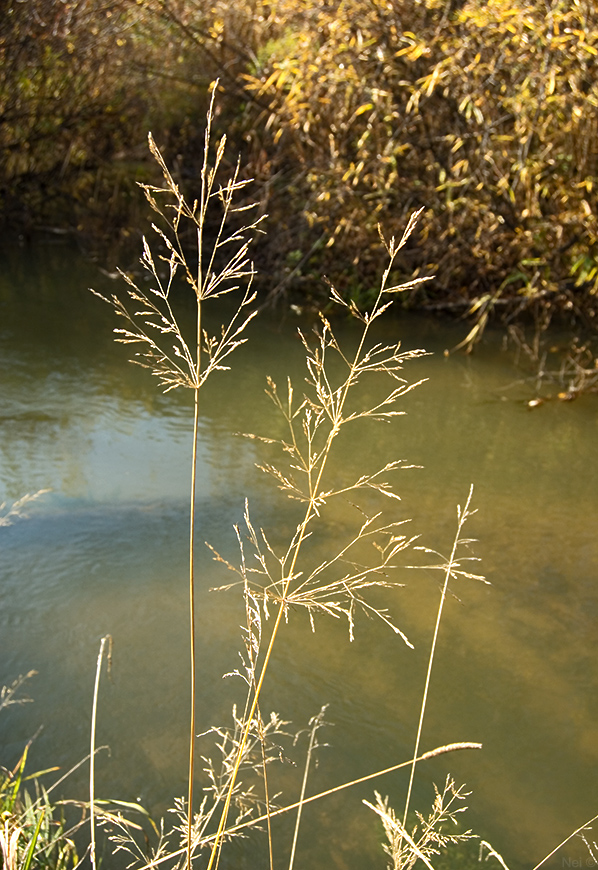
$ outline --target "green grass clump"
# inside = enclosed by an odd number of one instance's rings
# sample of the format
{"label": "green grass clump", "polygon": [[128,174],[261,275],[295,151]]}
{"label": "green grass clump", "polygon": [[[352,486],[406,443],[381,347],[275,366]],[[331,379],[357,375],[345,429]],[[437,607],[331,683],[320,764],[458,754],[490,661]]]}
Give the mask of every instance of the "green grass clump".
{"label": "green grass clump", "polygon": [[[57,768],[31,774],[26,771],[27,759],[32,741],[29,741],[16,765],[12,769],[0,768],[0,852],[3,870],[29,870],[34,867],[43,870],[70,870],[78,865],[77,849],[72,838],[79,824],[67,830],[62,809],[51,800],[50,793],[41,783],[41,777]],[[34,670],[0,690],[0,710],[15,704],[27,703],[30,699],[17,695],[25,680],[35,675]],[[21,506],[32,497],[25,497],[11,516],[22,515]]]}

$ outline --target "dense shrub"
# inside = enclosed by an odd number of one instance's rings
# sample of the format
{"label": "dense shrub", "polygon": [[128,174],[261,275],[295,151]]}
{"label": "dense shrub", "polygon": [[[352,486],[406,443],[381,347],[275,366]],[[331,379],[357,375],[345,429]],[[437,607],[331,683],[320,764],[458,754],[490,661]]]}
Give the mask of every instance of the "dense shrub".
{"label": "dense shrub", "polygon": [[250,108],[257,137],[266,142],[262,150],[273,155],[273,170],[293,168],[305,199],[304,215],[308,223],[318,226],[350,255],[362,277],[368,276],[376,222],[398,228],[413,207],[425,206],[424,245],[418,246],[416,267],[438,275],[432,292],[449,302],[474,299],[487,310],[507,295],[523,305],[546,297],[594,316],[592,295],[598,290],[596,185],[598,178],[598,8],[588,0],[498,0],[455,3],[421,0],[297,4],[282,0],[275,5],[279,33],[262,47],[246,86],[267,109]]}
{"label": "dense shrub", "polygon": [[[125,183],[113,179],[115,156],[135,156],[149,126],[182,177],[196,178],[206,82],[218,75],[222,89],[220,122],[261,184],[263,204],[271,213],[276,231],[261,258],[269,257],[273,286],[294,284],[313,293],[312,275],[323,270],[363,295],[379,270],[378,221],[389,231],[398,231],[414,208],[426,207],[420,242],[407,249],[396,270],[438,276],[407,302],[459,310],[475,309],[482,322],[498,310],[510,314],[531,308],[538,316],[564,309],[593,325],[598,294],[598,237],[596,187],[598,179],[598,9],[593,0],[275,0],[218,0],[118,0],[114,4],[29,0],[11,3],[0,46],[0,178],[6,200],[26,183],[49,196],[68,175],[70,195],[92,208],[111,200],[114,224],[127,219],[117,202]],[[34,218],[45,197],[28,199]],[[112,199],[96,195],[111,183]]]}
{"label": "dense shrub", "polygon": [[[152,28],[143,7],[129,0],[108,3],[100,0],[10,0],[0,19],[0,204],[5,222],[27,231],[44,224],[89,230],[99,234],[121,227],[131,220],[130,203],[139,199],[134,182],[140,172],[143,177],[148,124],[179,124],[187,107],[177,115],[176,86],[157,88],[158,58],[174,53],[165,31]],[[168,64],[159,68],[163,75],[168,72]]]}

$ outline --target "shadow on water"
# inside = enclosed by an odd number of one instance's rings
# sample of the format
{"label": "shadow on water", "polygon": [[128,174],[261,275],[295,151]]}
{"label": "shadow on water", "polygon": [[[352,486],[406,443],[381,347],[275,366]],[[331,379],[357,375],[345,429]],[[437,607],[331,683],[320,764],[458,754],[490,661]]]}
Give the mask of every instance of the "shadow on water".
{"label": "shadow on water", "polygon": [[[9,765],[41,722],[45,726],[33,749],[36,766],[73,764],[87,752],[93,679],[99,638],[109,632],[114,638],[113,674],[101,686],[98,739],[112,748],[97,764],[98,791],[105,795],[144,802],[158,814],[185,789],[188,691],[186,556],[190,443],[190,398],[180,391],[162,397],[148,373],[127,364],[125,350],[111,342],[112,316],[85,288],[113,288],[66,248],[11,256],[0,276],[0,501],[50,486],[53,491],[33,506],[30,518],[0,530],[0,682],[34,668],[38,673],[28,688],[36,704],[10,708],[0,719],[2,762]],[[399,457],[424,468],[398,472],[401,500],[394,516],[407,519],[424,544],[448,552],[456,524],[455,505],[464,501],[472,481],[477,512],[467,528],[492,587],[466,580],[453,585],[443,624],[423,740],[424,748],[460,740],[482,741],[484,751],[443,756],[421,767],[415,805],[430,799],[432,780],[442,784],[448,771],[471,788],[469,825],[495,844],[513,869],[531,867],[557,842],[598,810],[597,614],[598,606],[596,513],[598,505],[595,399],[526,412],[521,388],[507,389],[518,378],[491,335],[475,358],[442,355],[461,335],[456,329],[405,316],[382,326],[379,341],[402,334],[406,348],[424,346],[435,354],[407,367],[406,378],[429,380],[405,399],[406,418],[365,430],[356,425],[345,439],[335,473]],[[441,579],[431,571],[401,571],[404,586],[383,597],[416,650],[371,620],[359,619],[354,643],[348,643],[346,625],[318,619],[314,635],[302,613],[291,613],[263,702],[300,728],[327,702],[331,726],[310,786],[313,792],[410,757]],[[200,535],[231,560],[235,557],[234,523],[241,522],[246,495],[254,518],[276,542],[295,527],[296,505],[281,500],[253,462],[270,457],[269,449],[232,433],[281,434],[281,426],[262,391],[266,373],[284,382],[289,371],[299,391],[303,373],[295,320],[282,324],[263,316],[252,323],[249,340],[233,361],[234,371],[213,380],[204,392],[200,436]],[[237,667],[243,614],[237,594],[208,592],[232,578],[205,550],[199,566],[200,729],[226,721],[243,688],[220,675]],[[400,806],[406,777],[396,774],[308,810],[298,858],[313,867],[371,867],[373,853],[382,867],[377,823],[360,802],[377,788]],[[322,558],[356,520],[352,506],[344,504],[329,513],[312,543],[312,559]],[[230,866],[253,866],[252,846],[231,849]],[[562,853],[554,866],[583,857],[577,844]],[[68,787],[85,795],[83,773]],[[350,323],[338,329],[351,342]],[[291,822],[283,822],[277,836],[282,839]]]}

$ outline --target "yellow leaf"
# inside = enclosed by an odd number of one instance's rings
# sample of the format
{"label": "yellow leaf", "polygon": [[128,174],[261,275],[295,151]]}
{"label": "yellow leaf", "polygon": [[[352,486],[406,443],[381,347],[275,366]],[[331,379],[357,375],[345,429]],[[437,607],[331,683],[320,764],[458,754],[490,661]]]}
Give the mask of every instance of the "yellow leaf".
{"label": "yellow leaf", "polygon": [[407,56],[409,60],[415,61],[421,56],[429,53],[429,49],[423,44],[415,46],[409,52]]}
{"label": "yellow leaf", "polygon": [[356,109],[354,113],[354,118],[374,108],[373,104],[370,102],[363,104]]}
{"label": "yellow leaf", "polygon": [[346,170],[341,179],[343,183],[344,182],[347,181],[351,176],[353,173],[355,167],[353,163],[352,163],[347,170]]}
{"label": "yellow leaf", "polygon": [[422,83],[424,86],[424,94],[428,97],[432,94],[437,84],[443,77],[447,75],[446,70],[443,74],[441,71],[440,65],[437,65],[430,76],[424,78]]}
{"label": "yellow leaf", "polygon": [[282,86],[287,77],[287,70],[277,68],[274,71],[262,85],[257,95],[259,99],[274,83],[278,89]]}
{"label": "yellow leaf", "polygon": [[454,175],[459,175],[462,171],[466,171],[469,167],[469,160],[465,159],[460,160],[453,166],[452,171]]}

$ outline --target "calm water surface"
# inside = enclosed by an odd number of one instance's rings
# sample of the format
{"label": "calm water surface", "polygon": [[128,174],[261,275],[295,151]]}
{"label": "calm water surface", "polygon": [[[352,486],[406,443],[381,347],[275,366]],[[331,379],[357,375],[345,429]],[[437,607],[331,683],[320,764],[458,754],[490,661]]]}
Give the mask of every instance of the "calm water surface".
{"label": "calm water surface", "polygon": [[[32,751],[36,767],[73,764],[87,753],[92,689],[99,638],[109,632],[114,639],[113,674],[102,683],[97,738],[112,750],[98,759],[98,790],[102,795],[140,801],[160,815],[172,796],[185,793],[188,701],[186,556],[191,435],[191,396],[179,391],[162,396],[150,375],[126,362],[126,349],[112,342],[113,315],[86,287],[112,291],[115,285],[62,244],[2,253],[0,282],[0,502],[49,487],[25,519],[0,530],[0,681],[4,684],[32,668],[38,672],[27,687],[36,703],[11,708],[0,715],[1,763],[15,763],[27,738],[44,725]],[[408,365],[406,377],[429,380],[404,399],[405,418],[354,432],[345,441],[338,469],[365,457],[369,463],[399,457],[424,468],[400,472],[395,518],[410,518],[423,543],[447,554],[456,529],[456,509],[474,482],[477,513],[467,527],[490,587],[469,580],[454,584],[441,629],[422,748],[460,740],[482,741],[483,752],[457,753],[421,765],[414,800],[421,809],[448,772],[472,791],[468,824],[492,843],[513,868],[531,868],[565,836],[598,811],[598,540],[597,406],[595,397],[526,411],[528,393],[492,335],[473,358],[441,353],[462,338],[462,329],[411,317],[386,322],[376,339],[402,337],[405,348],[426,347],[434,355]],[[263,708],[276,710],[298,730],[326,703],[330,723],[309,790],[319,790],[410,757],[439,590],[439,577],[428,571],[404,571],[405,588],[386,593],[383,600],[416,648],[412,651],[380,624],[360,618],[354,642],[349,644],[345,625],[319,619],[315,635],[301,614],[293,614],[276,654]],[[204,391],[200,438],[200,536],[232,560],[235,556],[234,524],[241,521],[246,496],[255,520],[279,541],[297,522],[296,506],[285,502],[253,463],[274,458],[261,444],[234,435],[241,430],[269,435],[282,430],[262,389],[268,373],[283,383],[290,372],[299,390],[303,373],[297,325],[310,329],[309,321],[261,317],[252,323],[248,343],[233,360],[234,372],[217,375]],[[303,867],[385,867],[376,819],[360,802],[378,789],[400,807],[406,778],[395,774],[306,810],[298,857]],[[232,578],[205,550],[199,566],[200,731],[226,721],[243,688],[221,675],[237,667],[242,615],[238,594],[208,591]],[[313,543],[316,554],[345,535],[353,510],[345,506],[327,517]],[[577,843],[564,848],[552,866],[587,858]],[[231,851],[231,866],[259,866],[243,852]],[[83,773],[64,788],[69,796],[85,794]],[[281,867],[289,841],[284,825],[279,832]],[[350,344],[354,327],[341,323],[338,331]]]}

